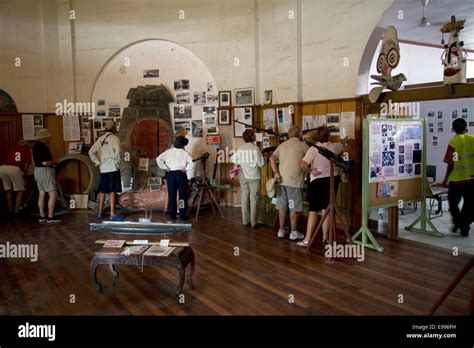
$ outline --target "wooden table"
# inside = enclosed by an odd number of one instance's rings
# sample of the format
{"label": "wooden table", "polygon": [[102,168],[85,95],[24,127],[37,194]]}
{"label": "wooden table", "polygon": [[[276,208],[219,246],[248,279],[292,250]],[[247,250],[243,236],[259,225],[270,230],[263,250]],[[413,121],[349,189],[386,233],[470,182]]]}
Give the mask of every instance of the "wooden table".
{"label": "wooden table", "polygon": [[99,265],[108,264],[114,278],[117,278],[119,274],[116,265],[128,265],[141,266],[143,260],[143,266],[153,265],[166,266],[170,266],[176,268],[179,273],[179,284],[177,290],[177,295],[181,294],[183,289],[186,277],[186,268],[189,263],[190,265],[190,272],[187,279],[190,286],[194,288],[191,278],[194,272],[195,262],[194,252],[191,247],[177,247],[168,257],[158,256],[134,255],[112,254],[97,252],[90,264],[90,278],[96,289],[96,291],[101,291],[101,285],[97,280],[97,268]]}

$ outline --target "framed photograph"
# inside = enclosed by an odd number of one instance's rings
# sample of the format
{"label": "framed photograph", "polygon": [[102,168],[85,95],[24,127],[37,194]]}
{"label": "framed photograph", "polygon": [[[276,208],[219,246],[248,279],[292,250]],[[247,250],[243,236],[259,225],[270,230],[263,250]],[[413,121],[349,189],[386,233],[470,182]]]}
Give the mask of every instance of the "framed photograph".
{"label": "framed photograph", "polygon": [[231,109],[219,109],[218,114],[218,124],[221,125],[230,125],[231,123]]}
{"label": "framed photograph", "polygon": [[272,90],[265,90],[264,93],[264,105],[268,105],[272,104]]}
{"label": "framed photograph", "polygon": [[234,98],[235,106],[252,106],[254,105],[255,97],[255,92],[254,88],[242,88],[240,89],[234,89]]}
{"label": "framed photograph", "polygon": [[139,158],[139,166],[138,170],[141,171],[148,171],[149,167],[149,158]]}
{"label": "framed photograph", "polygon": [[160,177],[151,177],[147,179],[148,181],[148,186],[161,186],[162,184],[162,178]]}
{"label": "framed photograph", "polygon": [[219,94],[219,107],[231,107],[231,91],[220,91]]}
{"label": "framed photograph", "polygon": [[244,107],[240,108],[235,108],[234,111],[234,137],[242,137],[245,130],[252,127],[253,123],[253,108],[249,107]]}

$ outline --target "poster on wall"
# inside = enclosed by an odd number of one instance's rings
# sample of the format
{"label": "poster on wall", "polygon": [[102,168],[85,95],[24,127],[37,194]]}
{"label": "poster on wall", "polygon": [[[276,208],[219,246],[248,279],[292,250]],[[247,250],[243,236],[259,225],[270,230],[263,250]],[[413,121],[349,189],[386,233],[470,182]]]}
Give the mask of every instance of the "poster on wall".
{"label": "poster on wall", "polygon": [[81,132],[79,122],[79,116],[63,116],[63,133],[64,141],[78,141],[80,140]]}
{"label": "poster on wall", "polygon": [[88,118],[84,117],[82,117],[81,122],[81,137],[84,142],[84,145],[91,145],[91,137],[90,122]]}
{"label": "poster on wall", "polygon": [[175,131],[184,130],[191,131],[191,120],[187,121],[175,121]]}
{"label": "poster on wall", "polygon": [[194,92],[193,95],[193,99],[194,105],[205,105],[206,103],[206,93],[205,91],[203,92]]}
{"label": "poster on wall", "polygon": [[82,150],[82,142],[70,142],[68,145],[68,154],[80,154]]}
{"label": "poster on wall", "polygon": [[39,130],[43,128],[43,115],[24,114],[23,116],[22,114],[22,123],[23,139],[26,140],[36,140],[36,135]]}
{"label": "poster on wall", "polygon": [[201,120],[193,120],[192,123],[192,136],[198,138],[203,137],[203,121]]}
{"label": "poster on wall", "polygon": [[277,118],[278,130],[279,133],[287,133],[289,129],[292,125],[292,119],[291,114],[289,108],[281,108],[276,110],[277,114]]}
{"label": "poster on wall", "polygon": [[214,94],[218,93],[217,92],[216,84],[213,82],[208,82],[207,85],[207,93]]}
{"label": "poster on wall", "polygon": [[121,115],[121,109],[119,104],[109,104],[109,110],[108,117],[120,117]]}
{"label": "poster on wall", "polygon": [[329,127],[331,131],[331,135],[340,135],[340,122],[341,124],[340,118],[340,114],[338,113],[329,113],[331,114],[327,114],[327,127]]}
{"label": "poster on wall", "polygon": [[190,89],[190,81],[187,79],[183,79],[181,80],[175,80],[174,83],[174,90],[177,91],[185,91]]}
{"label": "poster on wall", "polygon": [[192,107],[190,106],[181,105],[177,106],[174,106],[174,118],[177,119],[188,119],[192,118]]}
{"label": "poster on wall", "polygon": [[340,136],[342,139],[349,138],[354,139],[355,137],[355,112],[341,112],[340,117]]}
{"label": "poster on wall", "polygon": [[467,107],[462,107],[461,110],[461,114],[460,116],[461,118],[466,120],[466,122],[469,118],[469,108]]}
{"label": "poster on wall", "polygon": [[[246,108],[235,108],[234,111],[234,120],[239,122],[234,122],[234,137],[242,137],[244,131],[252,126],[253,122],[253,113],[252,108],[248,107],[244,107]],[[242,123],[237,123],[240,122]],[[245,124],[240,124],[243,123]]]}
{"label": "poster on wall", "polygon": [[271,129],[272,131],[276,131],[275,112],[275,110],[273,109],[265,109],[264,112],[264,128],[267,129]]}
{"label": "poster on wall", "polygon": [[318,128],[319,126],[319,121],[317,116],[313,115],[303,115],[302,123],[303,131]]}
{"label": "poster on wall", "polygon": [[458,118],[459,117],[459,113],[457,108],[455,108],[451,110],[451,117],[453,120]]}
{"label": "poster on wall", "polygon": [[185,92],[181,93],[177,93],[176,96],[176,103],[179,104],[189,104],[190,102],[190,92]]}
{"label": "poster on wall", "polygon": [[422,167],[422,128],[420,122],[375,122],[370,124],[369,135],[369,182],[378,182],[390,180],[394,180],[407,179],[421,176]]}
{"label": "poster on wall", "polygon": [[159,69],[151,69],[147,70],[144,70],[143,73],[143,78],[159,78]]}

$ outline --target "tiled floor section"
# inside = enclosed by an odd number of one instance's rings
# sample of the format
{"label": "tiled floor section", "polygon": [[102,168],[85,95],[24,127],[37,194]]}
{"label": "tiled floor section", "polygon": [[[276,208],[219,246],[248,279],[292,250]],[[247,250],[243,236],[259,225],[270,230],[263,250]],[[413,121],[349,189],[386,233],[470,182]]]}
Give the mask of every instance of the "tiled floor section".
{"label": "tiled floor section", "polygon": [[[459,252],[474,255],[474,226],[471,225],[471,229],[469,237],[461,237],[459,233],[450,233],[452,227],[448,204],[447,202],[443,202],[443,215],[433,219],[431,221],[438,230],[440,232],[444,234],[444,237],[438,237],[431,235],[410,232],[405,230],[405,227],[411,224],[420,214],[420,204],[415,212],[411,206],[410,206],[405,209],[405,215],[399,215],[399,237],[405,239],[423,243],[447,249],[458,248]],[[374,220],[379,220],[379,216],[378,211],[373,211],[370,218]],[[384,223],[387,223],[387,210],[383,210],[382,214]]]}

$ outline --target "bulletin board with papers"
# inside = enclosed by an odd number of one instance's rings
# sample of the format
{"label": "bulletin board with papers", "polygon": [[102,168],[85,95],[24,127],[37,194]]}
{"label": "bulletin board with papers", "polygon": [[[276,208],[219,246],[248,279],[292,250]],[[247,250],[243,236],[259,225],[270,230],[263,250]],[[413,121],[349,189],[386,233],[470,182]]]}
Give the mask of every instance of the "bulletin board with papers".
{"label": "bulletin board with papers", "polygon": [[[369,121],[367,126],[368,144],[368,166],[367,175],[364,179],[369,181],[369,203],[371,207],[397,205],[400,200],[407,202],[421,200],[422,196],[422,181],[425,166],[424,139],[424,120],[386,119],[378,119]],[[380,197],[377,193],[382,183],[398,181],[397,195],[392,195],[388,197]]]}

